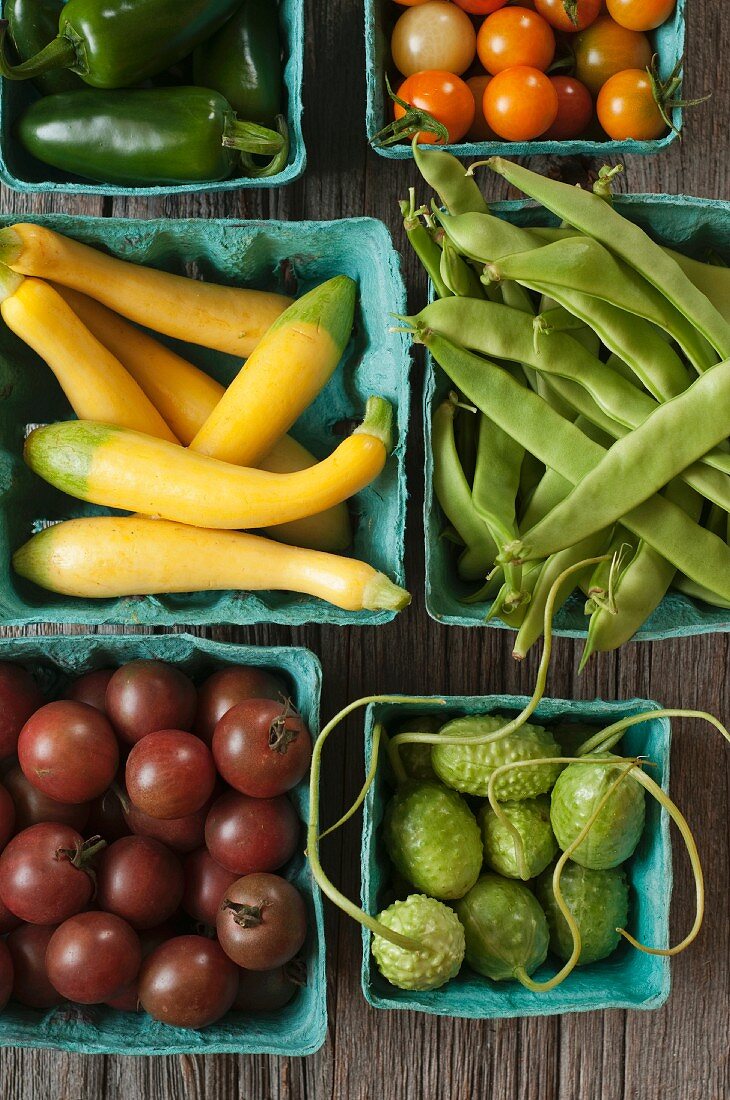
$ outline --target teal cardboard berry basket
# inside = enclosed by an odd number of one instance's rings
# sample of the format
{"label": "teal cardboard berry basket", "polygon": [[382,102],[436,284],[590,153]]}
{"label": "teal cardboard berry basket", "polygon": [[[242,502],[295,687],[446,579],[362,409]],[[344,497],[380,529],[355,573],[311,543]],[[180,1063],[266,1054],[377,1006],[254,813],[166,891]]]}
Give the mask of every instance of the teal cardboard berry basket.
{"label": "teal cardboard berry basket", "polygon": [[[309,930],[303,953],[307,979],[290,1004],[279,1012],[258,1015],[233,1011],[211,1027],[199,1030],[181,1029],[155,1021],[145,1013],[127,1013],[99,1005],[81,1006],[66,1004],[45,1012],[10,1002],[0,1015],[0,1045],[58,1049],[71,1053],[140,1055],[228,1053],[235,1054],[263,1053],[297,1057],[314,1053],[324,1043],[327,1025],[324,927],[321,896],[303,855],[303,836],[301,850],[283,872],[297,887],[306,901]],[[50,635],[0,640],[0,660],[18,662],[32,671],[50,698],[62,690],[69,679],[96,668],[111,667],[139,658],[167,660],[181,666],[197,683],[216,669],[235,664],[251,664],[282,675],[290,688],[293,701],[315,736],[318,729],[322,667],[311,651],[298,647],[260,647],[222,644],[188,634],[146,636],[97,634],[69,636]],[[290,795],[304,823],[308,816],[308,785],[305,779]]]}
{"label": "teal cardboard berry basket", "polygon": [[[457,156],[474,160],[494,155],[517,157],[542,155],[589,156],[644,155],[655,154],[667,148],[677,136],[677,131],[681,130],[683,113],[681,108],[674,108],[672,119],[675,129],[657,140],[637,141],[594,140],[589,138],[561,141],[552,140],[473,142],[465,141],[443,147]],[[366,88],[366,132],[369,140],[393,119],[392,108],[385,85],[385,74],[393,69],[390,53],[390,37],[398,14],[408,9],[395,7],[392,0],[365,0]],[[653,45],[662,79],[668,78],[684,54],[685,32],[685,0],[677,0],[675,11],[668,21],[649,35]],[[405,142],[389,147],[374,146],[377,153],[387,158],[402,159],[413,157],[410,144]],[[392,84],[396,92],[398,81]]]}
{"label": "teal cardboard berry basket", "polygon": [[[330,453],[364,412],[366,397],[377,393],[390,401],[395,411],[395,448],[377,480],[353,499],[354,539],[350,552],[402,584],[406,493],[404,466],[409,404],[408,349],[404,336],[388,332],[388,315],[405,311],[405,293],[397,257],[385,225],[375,219],[359,218],[330,222],[232,222],[220,220],[151,221],[53,216],[28,218],[126,259],[179,273],[195,273],[209,280],[300,294],[334,275],[347,274],[359,284],[354,332],[338,368],[321,394],[295,425],[292,433],[320,459]],[[395,612],[346,612],[314,598],[285,593],[201,592],[167,596],[99,600],[77,599],[48,593],[12,573],[10,555],[36,531],[49,522],[101,512],[51,488],[32,473],[21,460],[26,425],[71,418],[70,406],[46,364],[4,326],[0,326],[0,618],[7,626],[39,622],[109,623],[166,626],[272,622],[294,626],[307,622],[375,625],[392,620]],[[241,367],[237,358],[170,341],[176,350],[226,384]]]}
{"label": "teal cardboard berry basket", "polygon": [[[669,959],[638,952],[625,941],[605,960],[576,968],[561,985],[548,993],[533,993],[515,982],[495,982],[472,971],[465,962],[456,978],[439,989],[425,992],[406,991],[393,986],[381,976],[370,951],[370,932],[363,930],[362,988],[366,999],[374,1008],[413,1010],[435,1015],[480,1019],[496,1019],[616,1009],[656,1009],[666,1002],[670,988]],[[646,826],[636,851],[625,866],[630,885],[628,930],[642,943],[665,949],[669,943],[669,909],[672,884],[672,867],[668,817],[653,798],[646,797]],[[364,805],[361,857],[362,871],[361,902],[365,911],[375,915],[394,900],[388,891],[391,868],[379,833],[391,787],[382,763]],[[485,697],[447,697],[444,703],[371,704],[365,715],[366,769],[370,763],[373,726],[381,722],[391,729],[411,716],[437,712],[446,723],[451,717],[481,713],[516,714],[527,704],[527,697],[489,696]],[[583,701],[543,699],[531,721],[538,723],[579,723],[601,728],[624,717],[659,708],[658,703],[637,699],[625,702]],[[653,762],[652,779],[668,790],[671,729],[665,718],[654,718],[628,729],[615,752],[644,756]],[[556,973],[562,962],[550,955],[533,976],[543,982]]]}
{"label": "teal cardboard berry basket", "polygon": [[99,183],[62,173],[38,161],[25,151],[14,134],[15,123],[24,110],[38,96],[30,82],[0,81],[0,179],[12,189],[26,193],[82,194],[112,196],[154,196],[202,192],[233,191],[247,188],[276,187],[291,183],[303,174],[306,164],[306,153],[302,130],[302,97],[304,42],[304,0],[278,0],[279,14],[284,57],[285,113],[289,130],[290,148],[288,162],[280,173],[263,179],[236,177],[222,181],[171,185],[134,187]]}
{"label": "teal cardboard berry basket", "polygon": [[[427,610],[434,619],[448,625],[508,628],[500,619],[485,621],[489,603],[467,604],[462,599],[479,586],[466,584],[457,576],[455,548],[442,535],[446,522],[433,492],[433,466],[431,444],[431,420],[434,409],[453,386],[428,354],[424,390],[425,474],[424,516]],[[705,259],[711,251],[730,259],[730,202],[681,196],[636,194],[616,197],[615,206],[623,214],[649,232],[658,242],[698,259]],[[730,610],[713,606],[670,590],[633,639],[651,641],[730,631]],[[556,219],[542,208],[523,201],[493,203],[492,212],[519,226],[557,224]],[[588,630],[583,601],[573,596],[555,616],[555,633],[566,637],[585,638]]]}

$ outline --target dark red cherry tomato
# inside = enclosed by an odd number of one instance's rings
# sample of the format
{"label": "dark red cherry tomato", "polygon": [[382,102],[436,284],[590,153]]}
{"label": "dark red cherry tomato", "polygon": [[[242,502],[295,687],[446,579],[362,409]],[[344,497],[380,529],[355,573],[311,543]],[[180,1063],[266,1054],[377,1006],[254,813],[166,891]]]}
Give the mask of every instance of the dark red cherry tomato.
{"label": "dark red cherry tomato", "polygon": [[13,960],[9,949],[5,941],[0,940],[0,1011],[5,1008],[13,990],[14,974]]}
{"label": "dark red cherry tomato", "polygon": [[281,966],[270,970],[254,971],[239,968],[239,979],[238,990],[233,1007],[240,1012],[260,1013],[278,1011],[292,1000],[299,987],[287,967]]}
{"label": "dark red cherry tomato", "polygon": [[183,869],[178,857],[162,843],[152,838],[140,836],[128,836],[116,841],[101,854],[98,865],[96,903],[102,909],[120,916],[137,930],[152,928],[166,921],[177,909],[182,899],[184,884]]}
{"label": "dark red cherry tomato", "polygon": [[11,795],[6,787],[0,784],[0,850],[3,849],[12,835],[15,829],[16,809]]}
{"label": "dark red cherry tomato", "polygon": [[43,706],[27,721],[20,733],[18,744],[19,763],[27,779],[41,791],[57,801],[75,804],[87,802],[103,793],[115,778],[119,760],[118,744],[111,726],[105,716],[94,707],[71,700],[59,700]]}
{"label": "dark red cherry tomato", "polygon": [[83,909],[89,902],[93,893],[93,882],[87,869],[99,845],[94,842],[85,842],[79,833],[67,825],[42,823],[30,827],[15,836],[0,855],[0,896],[8,909],[23,920],[35,924],[57,924]]}
{"label": "dark red cherry tomato", "polygon": [[184,865],[185,886],[182,901],[182,907],[194,920],[211,927],[215,927],[218,909],[227,889],[238,877],[237,873],[229,871],[217,863],[204,847],[188,855]]}
{"label": "dark red cherry tomato", "polygon": [[268,799],[252,798],[231,790],[219,797],[212,805],[205,823],[205,843],[212,857],[225,868],[240,875],[246,875],[256,871],[273,871],[280,867],[292,857],[299,843],[300,822],[290,801],[284,796]]}
{"label": "dark red cherry tomato", "polygon": [[130,831],[124,817],[124,809],[121,798],[121,790],[113,786],[89,804],[88,832],[92,835],[100,835],[109,843],[129,835]]}
{"label": "dark red cherry tomato", "polygon": [[300,893],[291,883],[277,875],[267,874],[250,874],[236,881],[227,891],[219,909],[216,926],[220,945],[233,961],[249,970],[269,970],[287,963],[301,948],[306,937],[306,909]]}
{"label": "dark red cherry tomato", "polygon": [[63,698],[85,703],[101,711],[106,714],[105,696],[109,682],[115,671],[111,668],[104,668],[91,671],[82,675],[69,683],[63,693]]}
{"label": "dark red cherry tomato", "polygon": [[146,814],[163,819],[179,818],[195,812],[211,797],[216,783],[216,771],[211,751],[201,739],[192,734],[179,730],[169,729],[149,734],[134,745],[126,763],[126,789],[131,801]]}
{"label": "dark red cherry tomato", "polygon": [[19,665],[8,662],[0,662],[0,761],[15,754],[20,730],[33,713],[44,704],[43,694],[30,673]]}
{"label": "dark red cherry tomato", "polygon": [[135,979],[141,965],[141,948],[138,936],[128,923],[114,914],[93,911],[76,914],[61,924],[51,936],[46,953],[46,969],[51,983],[63,997],[81,1004],[96,1004],[106,1000]]}
{"label": "dark red cherry tomato", "polygon": [[250,698],[284,700],[287,696],[287,690],[283,680],[263,668],[239,665],[226,667],[215,672],[206,679],[198,690],[198,703],[194,729],[198,736],[210,743],[216,725],[226,712],[239,703]]}
{"label": "dark red cherry tomato", "polygon": [[312,748],[310,734],[304,721],[289,705],[261,699],[251,699],[238,704],[226,713],[216,726],[212,743],[213,756],[219,773],[235,789],[256,798],[269,798],[287,792],[302,779],[308,770]]}
{"label": "dark red cherry tomato", "polygon": [[238,975],[236,966],[225,954],[218,943],[202,936],[186,935],[171,939],[159,946],[142,964],[139,981],[139,999],[142,1006],[153,1018],[178,1027],[201,1028],[212,1024],[230,1009],[237,993]]}
{"label": "dark red cherry tomato", "polygon": [[18,765],[14,765],[5,775],[4,784],[11,796],[15,805],[15,830],[21,831],[33,825],[43,822],[50,822],[68,825],[79,831],[84,830],[89,820],[89,804],[78,804],[62,803],[51,798],[29,782]]}
{"label": "dark red cherry tomato", "polygon": [[[159,946],[178,934],[170,923],[165,923],[155,928],[143,930],[138,933],[143,961]],[[139,1003],[139,974],[133,981],[124,986],[113,996],[105,1001],[108,1006],[122,1011],[137,1012],[141,1010]]]}
{"label": "dark red cherry tomato", "polygon": [[21,920],[7,908],[0,897],[0,935],[4,935],[12,931],[22,924]]}
{"label": "dark red cherry tomato", "polygon": [[143,835],[155,838],[176,852],[188,853],[203,845],[205,823],[209,808],[208,803],[193,814],[175,819],[160,819],[149,816],[130,803],[129,809],[124,812],[125,820],[132,832],[137,835]]}
{"label": "dark red cherry tomato", "polygon": [[31,1008],[46,1009],[58,1005],[63,999],[48,978],[45,962],[45,957],[48,944],[57,926],[23,924],[10,934],[6,942],[12,958],[14,970],[12,997],[20,1003]]}
{"label": "dark red cherry tomato", "polygon": [[542,134],[541,140],[572,140],[585,133],[593,117],[593,100],[587,88],[574,77],[558,75],[549,78],[557,93],[558,101],[558,111],[556,119],[550,128]]}
{"label": "dark red cherry tomato", "polygon": [[105,700],[107,713],[116,731],[123,740],[133,744],[149,733],[164,729],[190,730],[195,716],[197,698],[194,684],[181,670],[165,662],[154,660],[137,660],[128,663],[117,670],[110,679]]}

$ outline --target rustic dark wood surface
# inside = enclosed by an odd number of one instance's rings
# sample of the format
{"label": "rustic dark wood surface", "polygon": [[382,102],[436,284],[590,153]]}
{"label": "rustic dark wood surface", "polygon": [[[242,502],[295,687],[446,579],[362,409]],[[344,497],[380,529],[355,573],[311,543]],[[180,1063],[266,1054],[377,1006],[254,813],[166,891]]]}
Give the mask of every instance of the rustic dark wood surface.
{"label": "rustic dark wood surface", "polygon": [[[359,987],[360,928],[328,913],[329,1035],[323,1050],[308,1059],[241,1057],[123,1058],[12,1050],[0,1051],[1,1100],[312,1100],[395,1100],[405,1096],[433,1100],[489,1096],[496,1100],[724,1100],[730,1097],[730,924],[728,920],[730,756],[720,738],[703,725],[676,722],[672,758],[672,790],[699,838],[709,892],[708,914],[698,943],[673,963],[673,991],[667,1006],[655,1013],[612,1012],[521,1021],[475,1022],[378,1012],[366,1006]],[[32,199],[2,190],[0,210],[153,217],[208,216],[301,219],[372,215],[389,223],[397,248],[403,247],[396,202],[417,179],[412,164],[385,161],[368,150],[364,138],[364,64],[360,0],[307,0],[305,132],[310,162],[303,180],[284,190],[160,200]],[[415,602],[395,623],[379,629],[271,628],[214,631],[220,640],[309,645],[320,657],[325,671],[323,715],[327,717],[348,700],[377,691],[466,693],[529,692],[534,681],[535,658],[518,667],[509,656],[508,636],[499,631],[443,629],[430,620],[424,610],[421,504],[420,366],[413,365],[412,444],[409,457],[408,580]],[[726,60],[730,46],[730,21],[725,0],[695,0],[689,6],[687,93],[714,92],[712,101],[690,113],[683,139],[658,158],[629,158],[624,186],[633,191],[681,193],[730,199],[727,169],[730,90]],[[669,706],[700,707],[730,719],[729,638],[713,636],[673,642],[627,645],[619,654],[597,659],[577,677],[578,644],[562,639],[557,644],[548,690],[555,697],[654,698]],[[325,811],[332,820],[361,781],[360,725],[354,719],[329,756],[325,777]],[[326,848],[328,872],[356,895],[359,831],[352,825]],[[693,899],[685,858],[677,851],[673,911],[674,939],[691,921]],[[425,281],[409,254],[404,252],[404,272],[414,306],[423,300]],[[582,175],[590,165],[553,161],[549,169]],[[507,193],[490,180],[494,199]]]}

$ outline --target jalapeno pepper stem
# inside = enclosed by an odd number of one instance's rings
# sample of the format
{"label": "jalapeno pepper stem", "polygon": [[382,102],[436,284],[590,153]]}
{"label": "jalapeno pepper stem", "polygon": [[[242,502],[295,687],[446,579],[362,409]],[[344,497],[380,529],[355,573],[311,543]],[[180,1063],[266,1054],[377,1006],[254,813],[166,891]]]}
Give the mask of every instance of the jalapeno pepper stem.
{"label": "jalapeno pepper stem", "polygon": [[617,928],[616,931],[637,949],[648,954],[669,957],[679,954],[693,942],[699,933],[703,921],[705,901],[704,878],[697,846],[688,823],[676,805],[654,780],[639,769],[634,777],[663,807],[677,826],[685,842],[695,881],[696,907],[695,918],[690,932],[676,946],[664,949],[650,947],[641,943],[625,929]]}
{"label": "jalapeno pepper stem", "polygon": [[310,771],[310,798],[306,853],[313,876],[326,896],[330,898],[341,910],[371,931],[404,950],[419,951],[422,945],[417,941],[394,931],[359,908],[337,889],[327,876],[321,865],[319,854],[319,784],[321,769],[321,759],[324,743],[335,728],[355,710],[373,703],[418,703],[446,705],[444,700],[431,697],[421,698],[398,695],[374,695],[356,700],[346,706],[327,723],[314,743]]}
{"label": "jalapeno pepper stem", "polygon": [[34,78],[52,70],[63,68],[80,68],[80,60],[75,44],[66,36],[57,36],[33,57],[17,65],[11,64],[7,57],[5,45],[9,26],[7,20],[0,20],[0,75],[8,80],[22,81]]}
{"label": "jalapeno pepper stem", "polygon": [[239,119],[232,114],[226,118],[222,140],[223,146],[247,153],[267,155],[274,155],[280,152],[284,144],[284,138],[280,133],[258,124]]}
{"label": "jalapeno pepper stem", "polygon": [[277,129],[282,139],[282,146],[266,165],[259,165],[254,161],[249,153],[241,152],[241,162],[246,176],[250,178],[266,178],[277,174],[284,169],[288,161],[290,147],[289,130],[284,116],[280,115],[276,118]]}
{"label": "jalapeno pepper stem", "polygon": [[[578,925],[564,898],[560,886],[560,881],[563,869],[572,854],[583,841],[592,827],[605,804],[634,768],[640,768],[639,760],[631,760],[601,798],[590,817],[579,833],[561,855],[554,868],[552,883],[554,896],[560,911],[567,923],[573,939],[573,946],[571,955],[562,968],[552,978],[545,982],[535,982],[527,974],[522,966],[515,971],[515,977],[527,988],[535,992],[547,992],[557,987],[566,979],[578,963],[582,947],[582,942]],[[614,759],[609,763],[616,764]]]}

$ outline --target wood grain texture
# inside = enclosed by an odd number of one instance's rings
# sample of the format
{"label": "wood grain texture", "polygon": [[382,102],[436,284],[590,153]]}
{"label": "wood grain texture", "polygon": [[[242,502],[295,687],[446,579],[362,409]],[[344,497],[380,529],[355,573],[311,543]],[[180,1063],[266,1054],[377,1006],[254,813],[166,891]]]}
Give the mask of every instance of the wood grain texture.
{"label": "wood grain texture", "polygon": [[[490,1097],[495,1100],[721,1100],[729,1098],[730,924],[727,918],[730,866],[727,808],[730,801],[730,756],[721,740],[701,724],[675,723],[671,789],[699,837],[709,891],[708,915],[698,944],[673,963],[673,990],[668,1006],[653,1014],[610,1012],[571,1017],[480,1023],[374,1011],[366,1006],[359,989],[360,935],[357,927],[328,913],[330,1032],[322,1052],[308,1059],[209,1057],[154,1058],[76,1057],[48,1052],[0,1051],[0,1096],[5,1100],[261,1100],[382,1100]],[[335,218],[365,214],[385,219],[402,248],[396,200],[418,179],[412,164],[385,161],[367,149],[364,138],[364,58],[360,0],[308,0],[305,131],[310,160],[305,178],[289,189],[159,201],[33,200],[2,191],[2,211],[55,210],[93,215],[299,218]],[[508,637],[502,631],[441,629],[426,616],[422,595],[420,363],[416,360],[409,469],[408,574],[414,605],[391,625],[379,629],[267,628],[214,631],[219,640],[308,645],[321,657],[325,672],[323,715],[328,716],[348,700],[376,691],[479,693],[530,691],[536,658],[517,666],[509,655]],[[635,191],[683,193],[730,199],[727,164],[730,91],[725,60],[730,50],[730,27],[725,0],[695,0],[689,7],[687,95],[713,91],[712,102],[689,113],[684,139],[659,158],[630,158],[622,187]],[[729,638],[718,636],[649,645],[628,645],[617,655],[600,657],[578,678],[578,646],[567,639],[557,643],[548,694],[561,697],[654,698],[668,705],[699,706],[730,718]],[[361,783],[361,723],[355,718],[334,738],[325,769],[325,815],[332,820]],[[325,843],[328,872],[354,896],[358,893],[358,827],[353,825]],[[691,921],[692,893],[685,858],[677,849],[673,913],[675,940]],[[403,264],[413,307],[423,301],[426,282],[407,252]],[[554,160],[539,167],[578,178],[595,164]],[[508,194],[501,181],[487,180],[493,199]]]}

